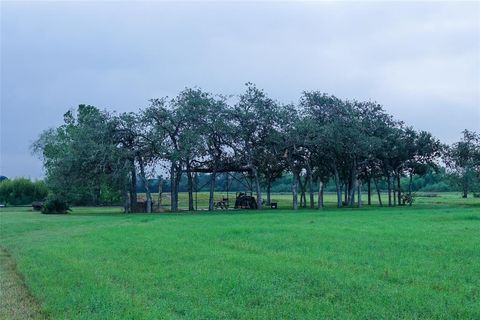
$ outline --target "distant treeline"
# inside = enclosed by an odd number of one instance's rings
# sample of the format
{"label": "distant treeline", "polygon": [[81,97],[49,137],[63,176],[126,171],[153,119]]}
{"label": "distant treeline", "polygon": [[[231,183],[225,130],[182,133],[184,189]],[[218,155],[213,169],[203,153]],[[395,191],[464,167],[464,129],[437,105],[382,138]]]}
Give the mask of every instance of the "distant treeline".
{"label": "distant treeline", "polygon": [[21,205],[30,204],[35,201],[43,201],[47,197],[48,193],[47,185],[42,181],[32,181],[28,179],[24,178],[19,178],[10,180],[4,177],[4,179],[0,179],[0,204],[17,205]]}
{"label": "distant treeline", "polygon": [[[258,208],[269,202],[271,192],[292,192],[292,207],[323,207],[323,192],[334,189],[337,196],[337,206],[360,206],[371,203],[371,197],[377,196],[382,206],[381,192],[387,192],[387,206],[412,204],[412,191],[434,184],[420,181],[446,172],[455,189],[462,191],[465,198],[477,186],[480,174],[480,134],[465,130],[461,141],[449,146],[443,144],[429,132],[416,130],[395,119],[378,103],[371,101],[344,100],[318,91],[303,92],[297,104],[281,104],[251,83],[247,83],[245,92],[236,97],[226,97],[210,93],[197,88],[187,88],[173,98],[165,97],[151,100],[147,108],[134,112],[117,114],[104,111],[90,105],[83,105],[64,114],[64,125],[43,132],[32,148],[43,160],[48,188],[55,196],[70,202],[89,201],[98,205],[108,198],[122,199],[126,212],[137,211],[137,193],[141,191],[146,194],[146,212],[152,211],[152,193],[158,190],[146,181],[158,176],[157,169],[162,166],[161,172],[169,172],[165,189],[171,193],[170,210],[178,211],[178,192],[185,190],[188,194],[188,208],[193,211],[195,186],[209,191],[209,209],[214,210],[214,191],[226,189],[225,172],[246,175],[249,187],[255,194]],[[235,181],[231,186],[232,190],[246,189]],[[435,187],[446,189],[444,180],[440,179]]]}
{"label": "distant treeline", "polygon": [[[412,192],[454,192],[459,191],[456,183],[451,177],[447,175],[445,168],[441,167],[436,171],[431,168],[425,175],[419,176],[414,176],[412,182]],[[228,191],[237,192],[254,191],[249,179],[239,174],[220,174],[216,176],[215,188],[215,192],[226,192]],[[293,174],[287,173],[271,184],[271,192],[276,193],[290,193],[293,179]],[[210,174],[200,173],[194,179],[194,190],[205,192],[209,190]],[[188,192],[188,179],[184,176],[180,179],[179,192]],[[154,192],[159,191],[159,178],[149,179],[149,188]],[[170,180],[162,180],[162,192],[171,192]],[[334,182],[327,182],[324,188],[325,192],[335,192],[336,188]],[[142,179],[137,179],[137,193],[145,193],[145,187]],[[408,177],[401,177],[401,189],[407,190],[410,182]],[[383,191],[387,190],[387,182],[381,179],[378,183],[380,189]],[[262,186],[262,190],[265,191],[265,186]],[[366,191],[366,185],[362,188]]]}

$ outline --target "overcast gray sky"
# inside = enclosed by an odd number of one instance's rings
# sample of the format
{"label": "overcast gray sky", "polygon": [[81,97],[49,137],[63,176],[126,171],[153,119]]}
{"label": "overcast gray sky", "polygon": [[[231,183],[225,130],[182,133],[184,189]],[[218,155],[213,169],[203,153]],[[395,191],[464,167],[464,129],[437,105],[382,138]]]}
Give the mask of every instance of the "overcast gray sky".
{"label": "overcast gray sky", "polygon": [[480,130],[480,2],[413,2],[403,3],[381,2],[352,2],[296,3],[250,2],[246,3],[190,2],[176,3],[154,2],[9,2],[1,1],[1,144],[0,175],[37,178],[42,176],[41,162],[30,154],[29,145],[43,130],[60,124],[65,111],[82,103],[119,111],[134,111],[146,106],[148,99],[165,95],[172,96],[186,86],[197,86],[216,93],[235,94],[242,92],[244,82],[250,81],[265,89],[272,97],[284,102],[296,102],[302,90],[319,90],[344,98],[377,100],[393,115],[418,129],[427,130],[448,143],[458,140],[462,129]]}

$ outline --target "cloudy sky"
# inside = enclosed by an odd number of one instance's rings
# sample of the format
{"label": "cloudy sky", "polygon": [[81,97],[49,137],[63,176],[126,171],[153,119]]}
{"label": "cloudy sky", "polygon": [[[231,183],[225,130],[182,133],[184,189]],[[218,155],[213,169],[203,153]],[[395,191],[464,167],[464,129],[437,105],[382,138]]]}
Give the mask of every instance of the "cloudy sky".
{"label": "cloudy sky", "polygon": [[344,98],[371,99],[382,103],[391,114],[418,129],[427,130],[448,143],[458,140],[462,129],[480,130],[480,2],[412,2],[404,3],[382,2],[228,2],[185,2],[179,3],[157,2],[13,2],[1,1],[1,144],[0,175],[42,178],[41,162],[30,154],[29,145],[43,130],[60,124],[65,111],[82,103],[119,111],[133,111],[146,106],[149,98],[174,95],[185,86],[197,86],[210,91],[227,94],[241,93],[245,82],[250,81],[265,89],[272,97],[284,102],[296,102],[302,90],[320,90]]}

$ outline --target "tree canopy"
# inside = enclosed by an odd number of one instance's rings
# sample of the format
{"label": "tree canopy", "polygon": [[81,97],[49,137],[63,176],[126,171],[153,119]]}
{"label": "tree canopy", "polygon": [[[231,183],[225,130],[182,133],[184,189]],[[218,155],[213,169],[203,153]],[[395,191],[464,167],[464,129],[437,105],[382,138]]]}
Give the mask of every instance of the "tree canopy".
{"label": "tree canopy", "polygon": [[[116,114],[101,110],[93,106],[83,105],[66,113],[63,125],[43,132],[32,147],[42,157],[49,187],[57,194],[71,200],[78,200],[81,195],[89,194],[96,204],[106,194],[124,199],[126,212],[137,210],[137,181],[141,181],[146,193],[146,212],[152,211],[152,191],[148,179],[169,172],[171,191],[171,211],[178,211],[178,195],[181,178],[186,174],[189,194],[189,209],[193,211],[193,192],[196,173],[210,173],[210,210],[214,210],[214,193],[217,175],[228,171],[242,173],[247,177],[256,196],[258,209],[269,203],[272,183],[287,173],[292,175],[291,187],[293,207],[323,207],[323,188],[329,180],[334,183],[337,196],[337,206],[363,206],[362,191],[367,187],[367,204],[371,204],[372,182],[380,199],[379,183],[386,182],[389,206],[402,205],[410,201],[413,178],[437,169],[444,146],[428,132],[416,130],[395,119],[377,102],[369,101],[346,100],[318,91],[304,91],[296,105],[280,103],[251,83],[247,83],[244,93],[236,97],[218,95],[195,88],[186,88],[173,98],[163,97],[150,100],[150,104],[137,112]],[[479,179],[479,135],[473,132],[465,131],[463,140],[449,148],[444,159],[451,171],[466,179]],[[410,177],[408,192],[401,185],[401,177]],[[266,202],[261,195],[266,188],[267,194]],[[318,200],[313,196],[318,190]]]}

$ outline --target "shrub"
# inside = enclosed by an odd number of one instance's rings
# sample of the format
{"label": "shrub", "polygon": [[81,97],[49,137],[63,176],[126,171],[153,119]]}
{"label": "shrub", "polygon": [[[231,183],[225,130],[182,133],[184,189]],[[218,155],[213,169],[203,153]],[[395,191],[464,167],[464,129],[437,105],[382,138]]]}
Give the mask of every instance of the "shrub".
{"label": "shrub", "polygon": [[37,211],[41,211],[43,207],[43,203],[38,201],[34,201],[33,203],[32,201],[32,210]]}
{"label": "shrub", "polygon": [[52,196],[54,197],[49,197],[43,205],[42,212],[42,213],[47,214],[66,214],[70,209],[66,201],[63,200],[58,197]]}
{"label": "shrub", "polygon": [[402,201],[403,205],[410,205],[414,203],[416,195],[415,193],[410,194],[408,193],[404,193],[406,194],[402,194]]}

